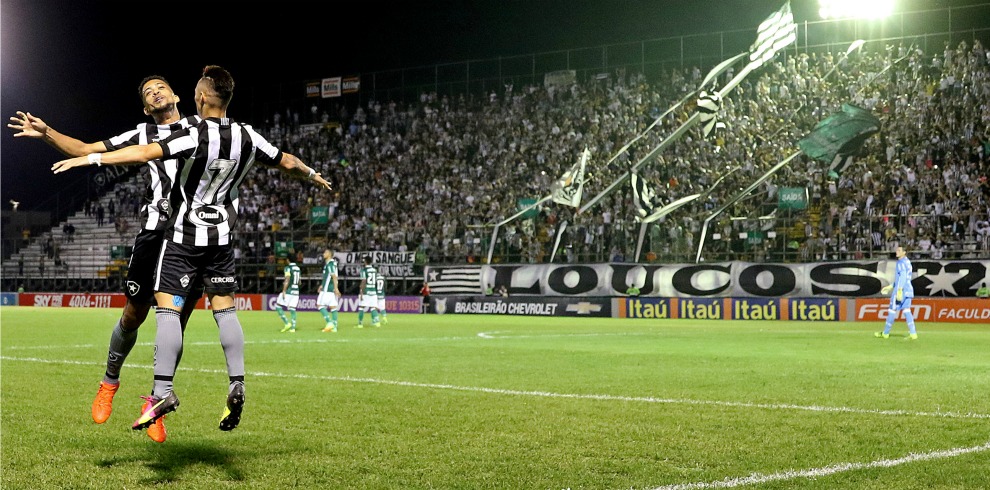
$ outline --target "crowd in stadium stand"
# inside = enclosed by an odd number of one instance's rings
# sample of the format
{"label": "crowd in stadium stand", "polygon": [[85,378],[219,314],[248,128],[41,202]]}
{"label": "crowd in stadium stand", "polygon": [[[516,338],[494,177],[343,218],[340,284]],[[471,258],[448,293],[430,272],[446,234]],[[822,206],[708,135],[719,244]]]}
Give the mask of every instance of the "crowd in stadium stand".
{"label": "crowd in stadium stand", "polygon": [[[643,254],[647,260],[693,261],[702,221],[709,213],[796,150],[796,143],[820,121],[849,103],[872,111],[884,124],[881,132],[867,141],[860,156],[840,173],[830,174],[826,165],[801,156],[712,223],[723,239],[710,241],[705,260],[832,260],[884,257],[900,244],[919,256],[957,258],[990,250],[990,183],[990,55],[979,42],[963,43],[934,54],[900,44],[851,54],[786,53],[748,77],[722,101],[725,130],[706,140],[694,129],[641,170],[664,204],[697,192],[706,196],[650,227]],[[612,163],[605,163],[675,102],[696,88],[705,74],[697,67],[668,71],[658,81],[620,72],[566,86],[507,86],[486,96],[440,96],[427,92],[414,102],[369,101],[332,129],[317,129],[277,117],[265,132],[274,145],[296,155],[334,181],[330,195],[271,171],[257,170],[244,181],[238,226],[238,253],[249,262],[269,262],[280,230],[305,226],[313,241],[294,244],[299,253],[312,255],[327,242],[339,250],[414,250],[436,262],[479,262],[486,254],[492,228],[483,226],[516,214],[518,199],[548,196],[551,183],[575,163],[584,147],[591,151],[584,202],[604,189],[692,114],[693,102],[675,111]],[[544,262],[550,259],[557,227],[568,221],[555,261],[632,261],[640,228],[627,183],[584,214],[558,204],[545,205],[534,220],[516,220],[502,228],[495,255],[502,262]],[[807,187],[811,196],[809,210],[788,217],[776,207],[780,187]],[[312,206],[329,206],[328,224],[310,227],[306,219]],[[753,242],[737,238],[740,232],[762,232],[778,230],[778,238]],[[720,78],[719,86],[735,75],[731,70]]]}

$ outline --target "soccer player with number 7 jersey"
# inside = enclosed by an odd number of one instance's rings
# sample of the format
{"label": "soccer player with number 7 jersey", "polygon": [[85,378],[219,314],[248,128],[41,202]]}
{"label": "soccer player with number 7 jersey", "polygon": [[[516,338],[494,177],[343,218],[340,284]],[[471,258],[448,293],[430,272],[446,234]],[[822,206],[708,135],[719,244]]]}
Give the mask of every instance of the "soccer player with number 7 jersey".
{"label": "soccer player with number 7 jersey", "polygon": [[137,145],[106,153],[68,159],[55,163],[52,168],[55,173],[86,165],[136,164],[162,158],[176,158],[179,180],[170,193],[172,214],[158,261],[155,289],[157,330],[155,352],[153,393],[146,408],[132,426],[136,430],[145,428],[179,407],[179,400],[172,386],[182,349],[182,335],[178,315],[194,285],[201,282],[210,300],[226,360],[229,381],[225,405],[219,423],[220,430],[228,431],[238,427],[245,401],[244,376],[244,335],[236,313],[233,295],[237,287],[230,231],[236,223],[239,197],[238,187],[256,161],[296,177],[307,178],[326,189],[330,189],[329,183],[295,156],[277,149],[249,126],[227,118],[226,113],[233,94],[234,80],[226,70],[212,64],[205,68],[194,92],[194,101],[202,121],[194,126],[175,132],[164,140],[146,145]]}

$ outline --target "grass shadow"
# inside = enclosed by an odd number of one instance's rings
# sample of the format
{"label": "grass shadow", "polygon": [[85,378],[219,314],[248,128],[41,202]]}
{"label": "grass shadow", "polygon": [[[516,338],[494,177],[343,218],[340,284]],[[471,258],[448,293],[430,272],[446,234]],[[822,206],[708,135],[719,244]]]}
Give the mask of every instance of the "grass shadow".
{"label": "grass shadow", "polygon": [[224,448],[219,448],[212,444],[201,443],[175,442],[171,441],[160,446],[154,446],[146,456],[138,456],[120,457],[102,460],[96,463],[102,467],[110,467],[129,462],[142,463],[155,473],[151,476],[140,480],[140,484],[155,485],[181,481],[183,473],[189,468],[199,465],[212,466],[218,468],[226,475],[226,479],[233,482],[241,482],[245,480],[244,472],[240,469],[237,460],[237,454]]}

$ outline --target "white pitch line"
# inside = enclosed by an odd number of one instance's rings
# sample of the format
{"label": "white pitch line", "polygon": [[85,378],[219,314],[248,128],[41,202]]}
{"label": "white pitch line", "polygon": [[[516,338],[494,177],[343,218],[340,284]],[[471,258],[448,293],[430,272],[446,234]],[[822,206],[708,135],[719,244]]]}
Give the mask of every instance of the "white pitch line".
{"label": "white pitch line", "polygon": [[800,478],[817,478],[844,472],[877,468],[887,468],[915,462],[949,458],[990,450],[990,441],[986,444],[964,448],[957,448],[921,453],[912,453],[900,458],[892,459],[885,459],[864,463],[841,463],[818,468],[802,470],[792,470],[771,474],[754,473],[745,477],[729,478],[717,481],[667,485],[653,488],[652,490],[687,490],[733,488],[746,485],[750,485],[789,480]]}
{"label": "white pitch line", "polygon": [[[843,413],[877,415],[990,420],[990,414],[979,413],[937,412],[921,412],[900,410],[863,409],[851,407],[836,407],[812,405],[774,404],[709,400],[702,400],[628,396],[601,394],[583,394],[517,390],[429,383],[344,376],[320,376],[301,374],[254,372],[248,376],[329,381],[338,381],[470,392],[502,395],[585,400],[613,401],[724,407],[733,408],[752,408],[770,410],[786,410],[828,413]],[[95,366],[104,366],[104,363],[0,356],[0,360]],[[225,370],[179,368],[184,371],[212,374],[226,374]],[[129,365],[130,368],[153,369],[152,365]]]}

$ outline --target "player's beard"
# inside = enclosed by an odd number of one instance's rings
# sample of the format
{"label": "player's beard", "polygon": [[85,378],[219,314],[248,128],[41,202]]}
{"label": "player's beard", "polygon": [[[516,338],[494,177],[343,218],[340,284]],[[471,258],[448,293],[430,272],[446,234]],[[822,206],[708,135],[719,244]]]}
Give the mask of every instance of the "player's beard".
{"label": "player's beard", "polygon": [[165,118],[171,113],[176,110],[176,104],[174,101],[164,105],[160,107],[150,107],[148,112],[151,117],[157,121],[159,121]]}

